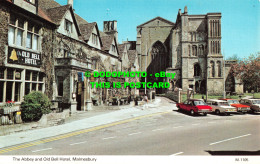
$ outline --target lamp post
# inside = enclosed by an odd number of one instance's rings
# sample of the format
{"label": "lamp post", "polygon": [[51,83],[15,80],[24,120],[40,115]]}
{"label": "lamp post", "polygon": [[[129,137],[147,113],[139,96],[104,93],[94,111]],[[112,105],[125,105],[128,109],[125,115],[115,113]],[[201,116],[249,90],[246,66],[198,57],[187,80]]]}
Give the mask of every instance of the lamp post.
{"label": "lamp post", "polygon": [[223,51],[223,78],[224,84],[223,88],[224,86],[223,93],[223,98],[225,99],[226,98],[226,94],[225,81],[225,75],[226,77],[225,72],[225,63],[224,50]]}

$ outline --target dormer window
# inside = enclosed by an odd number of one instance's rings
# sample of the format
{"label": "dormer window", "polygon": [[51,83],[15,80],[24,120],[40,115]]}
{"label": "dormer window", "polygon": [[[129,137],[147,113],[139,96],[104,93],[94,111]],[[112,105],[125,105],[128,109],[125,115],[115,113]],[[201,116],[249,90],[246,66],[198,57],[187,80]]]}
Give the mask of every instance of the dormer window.
{"label": "dormer window", "polygon": [[72,31],[72,22],[68,21],[70,20],[65,20],[65,30],[71,33]]}

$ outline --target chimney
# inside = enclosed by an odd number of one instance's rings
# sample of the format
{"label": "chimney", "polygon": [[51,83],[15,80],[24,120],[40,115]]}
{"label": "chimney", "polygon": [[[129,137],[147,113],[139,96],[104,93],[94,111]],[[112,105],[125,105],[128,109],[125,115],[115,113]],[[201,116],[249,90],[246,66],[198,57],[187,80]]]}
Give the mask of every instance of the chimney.
{"label": "chimney", "polygon": [[184,10],[184,14],[187,14],[188,12],[187,6],[185,6]]}
{"label": "chimney", "polygon": [[72,6],[73,9],[73,0],[67,0],[67,4]]}

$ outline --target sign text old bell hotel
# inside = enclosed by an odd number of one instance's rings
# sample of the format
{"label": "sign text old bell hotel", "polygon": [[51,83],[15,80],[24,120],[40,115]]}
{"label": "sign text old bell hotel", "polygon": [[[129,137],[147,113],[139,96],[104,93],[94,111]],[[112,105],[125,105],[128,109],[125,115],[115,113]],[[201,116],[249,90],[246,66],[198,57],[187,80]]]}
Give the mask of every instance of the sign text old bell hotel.
{"label": "sign text old bell hotel", "polygon": [[40,54],[31,52],[16,48],[10,47],[9,46],[8,53],[8,63],[17,64],[32,66],[40,67],[41,63],[41,56]]}

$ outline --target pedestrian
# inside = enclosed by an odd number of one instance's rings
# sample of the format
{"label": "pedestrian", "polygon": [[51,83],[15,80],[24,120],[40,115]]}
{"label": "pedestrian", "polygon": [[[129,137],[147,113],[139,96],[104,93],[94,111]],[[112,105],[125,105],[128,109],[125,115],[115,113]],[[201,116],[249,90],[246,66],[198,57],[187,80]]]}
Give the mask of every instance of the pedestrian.
{"label": "pedestrian", "polygon": [[130,104],[131,100],[131,96],[128,96],[128,104]]}
{"label": "pedestrian", "polygon": [[144,103],[144,106],[143,106],[145,110],[147,108],[148,98],[146,94],[145,95],[143,99]]}

